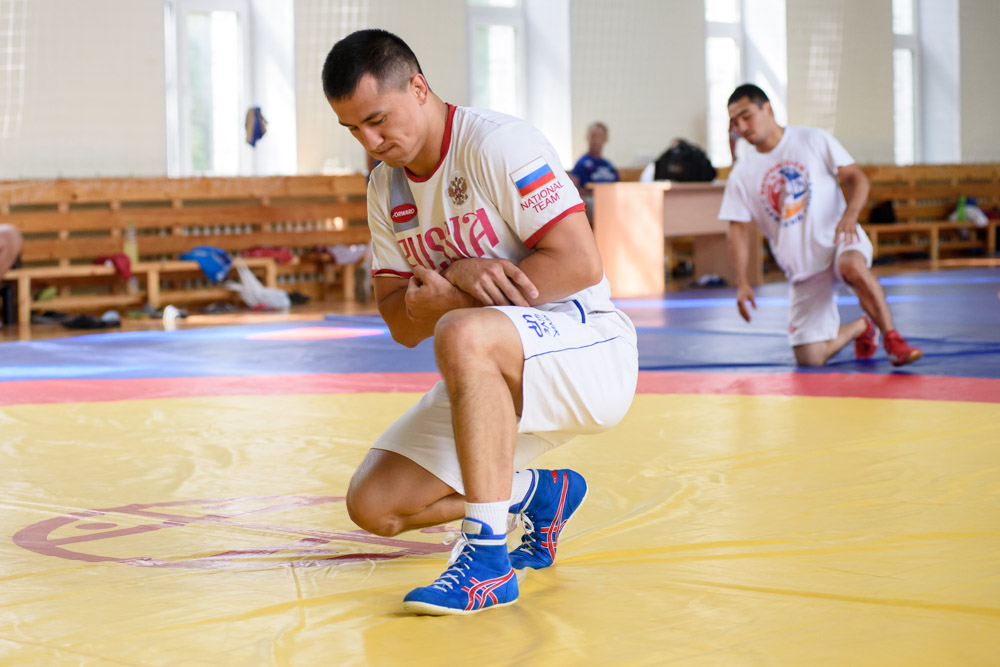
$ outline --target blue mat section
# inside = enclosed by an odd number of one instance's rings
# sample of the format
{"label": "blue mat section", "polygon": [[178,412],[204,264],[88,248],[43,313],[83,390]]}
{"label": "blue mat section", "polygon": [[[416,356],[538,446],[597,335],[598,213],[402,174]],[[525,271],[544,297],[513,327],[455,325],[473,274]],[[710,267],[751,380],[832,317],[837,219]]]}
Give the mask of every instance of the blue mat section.
{"label": "blue mat section", "polygon": [[[259,375],[307,373],[435,371],[432,341],[426,341],[413,351],[398,345],[391,338],[381,319],[376,316],[347,316],[289,323],[208,327],[185,330],[105,333],[31,342],[14,342],[0,345],[0,381],[64,378],[138,378]],[[382,335],[320,340],[249,340],[251,334],[311,327],[382,329]]]}
{"label": "blue mat section", "polygon": [[[317,321],[203,328],[176,331],[118,332],[30,342],[0,343],[0,381],[70,378],[140,378],[356,372],[419,372],[436,370],[431,340],[411,350],[394,343],[378,316],[331,316]],[[736,312],[734,288],[703,288],[670,293],[664,299],[619,301],[619,305],[631,315],[639,331],[640,365],[643,370],[781,372],[795,371],[793,356],[787,342],[787,284],[776,283],[758,287],[753,322],[747,325]],[[890,372],[948,376],[1000,378],[1000,269],[981,269],[893,276],[882,279],[899,330],[912,343],[924,348],[924,360],[903,369],[893,369],[882,350],[869,361],[854,361],[852,345],[847,347],[828,366],[805,372],[876,373]],[[380,335],[326,340],[248,340],[250,334],[306,327],[381,328]],[[862,314],[854,296],[845,294],[840,300],[843,321]]]}
{"label": "blue mat section", "polygon": [[[788,283],[773,283],[755,288],[756,311],[752,311],[752,323],[746,324],[738,314],[735,303],[736,288],[703,288],[671,293],[661,300],[623,300],[618,303],[633,319],[639,331],[640,360],[643,370],[672,370],[788,372],[795,360],[787,339]],[[1000,269],[979,269],[931,273],[917,273],[881,278],[897,328],[909,342],[922,348],[925,356],[919,363],[899,369],[892,367],[882,349],[872,360],[858,361],[853,358],[853,345],[849,345],[823,368],[804,371],[849,373],[890,372],[963,377],[1000,377]],[[845,288],[838,300],[843,323],[863,314],[856,298]]]}

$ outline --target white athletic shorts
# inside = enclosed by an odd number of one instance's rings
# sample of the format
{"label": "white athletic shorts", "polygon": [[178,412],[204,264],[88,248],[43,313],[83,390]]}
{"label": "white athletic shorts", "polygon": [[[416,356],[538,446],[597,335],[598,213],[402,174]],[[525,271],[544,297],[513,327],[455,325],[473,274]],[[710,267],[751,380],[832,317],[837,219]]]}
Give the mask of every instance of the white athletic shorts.
{"label": "white athletic shorts", "polygon": [[857,250],[864,256],[868,267],[872,266],[873,248],[871,242],[859,225],[858,229],[859,237],[858,241],[850,243],[841,242],[837,244],[833,264],[823,271],[791,285],[790,294],[789,325],[789,341],[793,347],[806,344],[831,340],[836,337],[840,326],[840,316],[836,301],[836,285],[843,282],[838,266],[840,255],[849,250]]}
{"label": "white athletic shorts", "polygon": [[[515,448],[514,470],[523,469],[533,459],[581,434],[597,433],[614,426],[626,415],[634,396],[638,373],[638,360],[635,329],[628,317],[619,311],[604,313],[557,312],[511,306],[494,307],[509,317],[519,331],[525,358],[522,384],[523,405]],[[444,382],[440,381],[373,443],[373,448],[396,452],[414,461],[460,493],[465,494],[455,443],[449,398]]]}

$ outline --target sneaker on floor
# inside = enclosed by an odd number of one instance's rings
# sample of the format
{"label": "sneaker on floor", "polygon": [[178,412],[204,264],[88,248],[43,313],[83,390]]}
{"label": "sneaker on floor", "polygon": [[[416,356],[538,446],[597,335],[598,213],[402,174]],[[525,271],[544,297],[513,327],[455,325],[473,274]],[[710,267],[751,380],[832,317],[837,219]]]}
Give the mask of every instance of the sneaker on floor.
{"label": "sneaker on floor", "polygon": [[922,353],[921,349],[911,346],[907,342],[896,330],[891,330],[884,335],[884,344],[891,362],[895,366],[901,366],[915,362],[922,358]]}
{"label": "sneaker on floor", "polygon": [[583,477],[573,470],[533,470],[535,480],[527,498],[516,510],[524,527],[523,543],[510,553],[511,566],[516,569],[529,568],[540,569],[552,565],[555,557],[560,532],[584,500],[588,491],[587,484]]}
{"label": "sneaker on floor", "polygon": [[866,318],[867,328],[854,342],[855,355],[856,359],[870,359],[878,351],[879,345],[879,331],[871,319]]}
{"label": "sneaker on floor", "polygon": [[506,535],[494,535],[486,524],[475,519],[465,518],[462,525],[462,531],[454,548],[446,571],[431,585],[414,589],[404,597],[403,609],[409,613],[432,615],[461,615],[475,613],[490,608],[512,604],[517,601],[519,593],[517,580],[507,552]]}

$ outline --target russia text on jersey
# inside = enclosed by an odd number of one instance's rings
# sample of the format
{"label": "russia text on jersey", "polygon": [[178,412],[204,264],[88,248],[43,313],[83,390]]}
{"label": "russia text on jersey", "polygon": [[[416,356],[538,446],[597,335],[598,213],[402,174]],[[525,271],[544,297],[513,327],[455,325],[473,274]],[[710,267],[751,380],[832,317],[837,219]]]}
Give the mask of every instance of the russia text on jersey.
{"label": "russia text on jersey", "polygon": [[[423,231],[419,229],[405,236],[397,235],[397,241],[407,262],[411,267],[418,265],[434,270],[442,271],[459,259],[470,257],[495,257],[497,253],[489,252],[501,242],[487,213],[482,207],[474,211],[450,218],[446,226],[432,226]],[[525,242],[526,247],[531,248],[556,224],[570,214],[583,211],[585,206],[581,203],[566,210],[537,230]],[[395,269],[385,268],[372,271],[372,275],[392,275],[408,278],[413,273]]]}

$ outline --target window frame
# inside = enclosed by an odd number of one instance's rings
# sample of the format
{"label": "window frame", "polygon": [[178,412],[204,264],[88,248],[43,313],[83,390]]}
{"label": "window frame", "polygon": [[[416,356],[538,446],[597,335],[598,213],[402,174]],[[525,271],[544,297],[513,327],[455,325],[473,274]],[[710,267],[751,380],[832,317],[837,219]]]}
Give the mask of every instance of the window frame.
{"label": "window frame", "polygon": [[[737,22],[712,21],[705,17],[705,33],[704,48],[705,52],[706,138],[706,151],[710,158],[716,148],[713,142],[713,134],[718,132],[712,121],[712,91],[708,79],[708,44],[710,39],[731,39],[736,43],[739,62],[738,80],[746,81],[746,33],[744,25],[745,15],[747,7],[745,2],[741,1],[737,3],[741,12]],[[725,164],[716,164],[714,160],[712,165],[724,167],[732,165],[732,159],[729,152],[728,130],[727,128],[724,143],[725,153],[729,161]]]}
{"label": "window frame", "polygon": [[251,9],[249,0],[164,0],[166,55],[165,64],[167,136],[167,171],[169,176],[224,176],[247,175],[253,173],[253,160],[242,141],[238,142],[238,166],[235,174],[194,171],[193,163],[190,114],[192,99],[189,83],[187,50],[185,46],[187,37],[187,13],[222,11],[233,12],[237,14],[241,61],[238,65],[240,74],[238,109],[247,109],[252,98],[252,77],[253,67],[252,52]]}
{"label": "window frame", "polygon": [[471,2],[466,2],[467,63],[467,81],[469,101],[472,106],[490,106],[475,98],[476,83],[475,78],[475,36],[477,28],[498,25],[513,27],[515,35],[515,79],[516,113],[512,114],[524,119],[527,109],[527,39],[527,23],[525,17],[524,0],[517,0],[513,6],[495,6],[475,4]]}
{"label": "window frame", "polygon": [[[898,50],[906,50],[910,52],[913,81],[911,87],[912,98],[910,101],[913,115],[912,122],[913,164],[919,164],[923,161],[922,122],[921,106],[922,94],[922,62],[920,42],[920,8],[918,0],[909,0],[912,4],[912,33],[896,33],[893,26],[893,53]],[[895,126],[895,107],[896,101],[894,93],[894,124],[893,143],[894,163],[901,164],[897,159],[897,152]],[[895,83],[896,72],[893,64],[893,83]]]}

